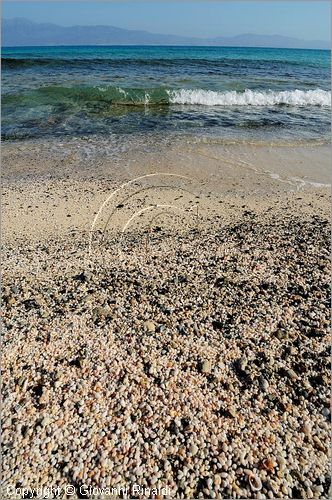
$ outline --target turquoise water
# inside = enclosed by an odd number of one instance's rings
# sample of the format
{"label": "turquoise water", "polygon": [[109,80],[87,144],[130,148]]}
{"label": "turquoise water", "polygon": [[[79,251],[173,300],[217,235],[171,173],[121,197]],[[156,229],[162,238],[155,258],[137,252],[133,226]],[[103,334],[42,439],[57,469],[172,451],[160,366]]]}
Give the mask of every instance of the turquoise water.
{"label": "turquoise water", "polygon": [[31,138],[49,136],[76,136],[94,134],[123,134],[157,132],[165,133],[214,135],[220,137],[239,137],[319,139],[328,137],[330,128],[330,52],[321,50],[199,47],[31,47],[2,49],[2,133],[4,139]]}

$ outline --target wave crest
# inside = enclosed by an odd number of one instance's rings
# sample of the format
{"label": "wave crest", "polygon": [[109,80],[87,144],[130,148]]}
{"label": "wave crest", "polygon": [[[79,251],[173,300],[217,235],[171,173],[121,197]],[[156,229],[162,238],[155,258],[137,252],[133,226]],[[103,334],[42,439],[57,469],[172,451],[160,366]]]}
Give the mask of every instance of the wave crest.
{"label": "wave crest", "polygon": [[306,91],[302,90],[274,91],[254,91],[248,89],[241,93],[234,91],[220,92],[198,89],[196,90],[186,89],[167,91],[170,99],[171,104],[218,106],[270,106],[281,105],[304,106],[331,106],[331,92],[320,89],[310,90]]}
{"label": "wave crest", "polygon": [[147,88],[125,88],[110,86],[95,86],[91,87],[79,86],[68,87],[58,86],[44,86],[37,89],[19,94],[8,94],[2,96],[2,104],[16,104],[32,106],[37,104],[75,106],[85,106],[92,111],[106,110],[113,106],[123,106],[140,107],[145,106],[154,107],[178,105],[196,106],[200,105],[210,107],[214,106],[227,107],[236,106],[240,107],[255,106],[263,106],[267,107],[281,105],[309,107],[310,106],[331,107],[331,92],[320,89],[311,90],[261,91],[247,89],[243,92],[231,91],[220,92],[200,89],[168,89],[163,87]]}

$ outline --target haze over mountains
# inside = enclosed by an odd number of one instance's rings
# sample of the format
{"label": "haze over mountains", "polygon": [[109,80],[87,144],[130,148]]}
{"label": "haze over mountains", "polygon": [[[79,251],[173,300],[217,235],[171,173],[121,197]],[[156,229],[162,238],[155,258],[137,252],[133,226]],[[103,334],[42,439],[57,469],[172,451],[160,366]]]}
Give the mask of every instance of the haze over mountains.
{"label": "haze over mountains", "polygon": [[107,25],[89,26],[75,26],[65,27],[50,23],[37,23],[25,18],[2,19],[2,46],[35,46],[80,45],[186,45],[201,46],[266,47],[301,48],[330,49],[330,43],[326,41],[314,40],[310,41],[278,35],[268,35],[246,34],[230,37],[201,38],[172,35],[158,34],[137,30],[129,30]]}

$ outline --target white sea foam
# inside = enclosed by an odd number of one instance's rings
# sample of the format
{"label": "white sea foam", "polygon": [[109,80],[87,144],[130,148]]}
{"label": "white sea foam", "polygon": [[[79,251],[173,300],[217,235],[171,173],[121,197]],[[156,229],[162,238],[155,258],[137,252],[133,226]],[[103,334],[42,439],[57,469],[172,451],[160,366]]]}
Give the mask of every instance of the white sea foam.
{"label": "white sea foam", "polygon": [[282,104],[296,106],[331,106],[331,92],[320,89],[304,91],[302,90],[276,91],[259,91],[245,90],[243,93],[234,91],[221,92],[202,90],[180,89],[182,90],[168,91],[170,103],[175,104],[185,104],[215,106],[273,106]]}

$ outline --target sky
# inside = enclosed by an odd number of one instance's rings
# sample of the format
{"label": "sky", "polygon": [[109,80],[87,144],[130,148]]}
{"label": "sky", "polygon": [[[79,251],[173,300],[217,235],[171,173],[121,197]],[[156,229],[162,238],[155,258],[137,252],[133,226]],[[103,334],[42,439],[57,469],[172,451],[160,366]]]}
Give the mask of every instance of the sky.
{"label": "sky", "polygon": [[55,1],[46,2],[41,0],[33,2],[23,0],[19,2],[9,0],[2,3],[2,14],[3,18],[24,17],[37,22],[50,22],[64,26],[79,24],[86,25],[106,24],[123,28],[144,30],[156,33],[203,37],[230,36],[247,33],[251,33],[267,35],[276,34],[311,40],[330,40],[330,2],[322,0],[294,1],[288,0],[271,1],[267,0],[255,1],[207,1],[127,1],[116,2],[110,1]]}

